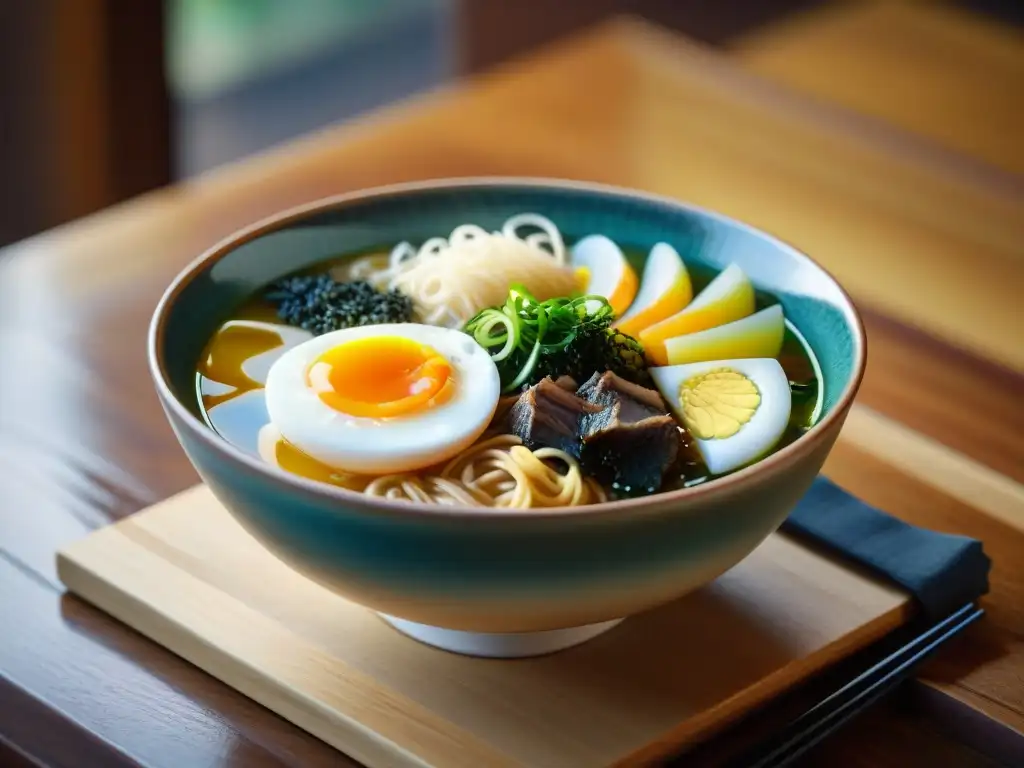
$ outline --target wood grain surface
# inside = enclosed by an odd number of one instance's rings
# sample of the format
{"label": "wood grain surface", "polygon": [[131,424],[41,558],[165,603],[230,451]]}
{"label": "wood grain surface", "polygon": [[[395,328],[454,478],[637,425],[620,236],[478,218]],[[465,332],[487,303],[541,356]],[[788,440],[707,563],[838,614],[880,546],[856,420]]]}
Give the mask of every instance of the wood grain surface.
{"label": "wood grain surface", "polygon": [[342,599],[293,572],[249,536],[204,486],[197,486],[60,551],[60,579],[72,591],[351,756],[373,766],[559,766],[633,765],[667,756],[724,728],[759,705],[893,630],[911,615],[906,594],[777,534],[712,585],[660,609],[636,616],[606,635],[571,651],[511,663],[467,658],[432,649],[399,634],[370,611]]}
{"label": "wood grain surface", "polygon": [[[0,256],[0,703],[5,741],[37,759],[59,765],[116,765],[115,757],[148,765],[337,765],[337,752],[77,599],[63,595],[55,574],[56,549],[197,482],[160,411],[144,362],[145,327],[158,296],[174,274],[205,248],[252,220],[324,195],[399,180],[478,174],[549,175],[617,183],[672,194],[733,213],[803,246],[837,273],[866,312],[870,360],[859,402],[898,425],[1017,484],[1024,480],[1024,362],[1017,308],[1024,272],[1020,257],[1022,195],[1019,180],[876,123],[794,95],[682,41],[632,23],[607,26],[475,81],[324,132],[186,184],[160,191],[8,248]],[[970,700],[981,700],[1007,723],[1024,716],[1024,510],[1018,518],[947,494],[949,481],[919,466],[913,476],[852,444],[842,444],[829,460],[828,473],[865,499],[919,524],[980,537],[995,561],[988,619],[928,669],[928,678]],[[955,756],[954,765],[988,764],[955,731],[894,704],[884,704],[878,714],[830,739],[809,758],[809,765],[936,765],[935,755]],[[990,498],[1006,498],[1003,482]]]}
{"label": "wood grain surface", "polygon": [[745,67],[814,96],[882,119],[949,148],[969,154],[1010,172],[1024,173],[1024,35],[1016,28],[1001,25],[942,2],[858,2],[828,5],[756,31],[738,41],[733,48]]}

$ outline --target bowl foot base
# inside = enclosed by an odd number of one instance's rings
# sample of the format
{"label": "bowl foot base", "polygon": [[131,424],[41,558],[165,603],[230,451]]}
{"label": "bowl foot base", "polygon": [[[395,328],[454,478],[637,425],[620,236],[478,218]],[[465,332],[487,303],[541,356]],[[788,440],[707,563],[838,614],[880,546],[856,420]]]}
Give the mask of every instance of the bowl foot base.
{"label": "bowl foot base", "polygon": [[492,658],[519,658],[546,654],[566,649],[592,639],[616,626],[622,618],[578,627],[532,632],[506,633],[482,633],[448,629],[421,624],[379,613],[383,619],[400,632],[422,643],[458,654]]}

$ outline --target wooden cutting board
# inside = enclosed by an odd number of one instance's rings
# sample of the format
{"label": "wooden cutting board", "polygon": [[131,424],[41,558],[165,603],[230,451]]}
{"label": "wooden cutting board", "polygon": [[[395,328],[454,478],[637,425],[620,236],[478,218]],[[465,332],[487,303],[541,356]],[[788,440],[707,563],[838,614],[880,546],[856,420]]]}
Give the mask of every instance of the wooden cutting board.
{"label": "wooden cutting board", "polygon": [[304,729],[369,766],[564,767],[642,764],[709,735],[758,705],[903,623],[911,611],[905,594],[811,550],[784,535],[773,535],[743,562],[709,586],[670,605],[630,619],[589,643],[546,657],[509,661],[462,657],[425,646],[396,632],[370,611],[338,597],[298,575],[267,552],[236,523],[205,486],[197,486],[69,546],[57,556],[60,579],[77,594]]}

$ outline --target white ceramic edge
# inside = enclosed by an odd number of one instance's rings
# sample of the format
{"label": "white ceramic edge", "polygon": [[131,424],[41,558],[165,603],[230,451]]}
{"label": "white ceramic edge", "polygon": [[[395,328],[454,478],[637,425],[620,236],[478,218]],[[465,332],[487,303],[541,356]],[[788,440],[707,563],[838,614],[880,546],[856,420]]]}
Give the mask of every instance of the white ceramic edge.
{"label": "white ceramic edge", "polygon": [[422,624],[379,613],[381,618],[401,633],[427,645],[457,654],[479,657],[509,659],[543,655],[563,650],[586,642],[610,630],[624,619],[616,619],[578,627],[533,632],[483,633],[449,629]]}

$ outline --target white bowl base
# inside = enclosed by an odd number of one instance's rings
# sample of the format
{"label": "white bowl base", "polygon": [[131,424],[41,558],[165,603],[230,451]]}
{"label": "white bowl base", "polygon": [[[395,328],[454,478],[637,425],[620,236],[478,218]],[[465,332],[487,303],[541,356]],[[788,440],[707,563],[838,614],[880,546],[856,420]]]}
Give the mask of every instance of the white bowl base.
{"label": "white bowl base", "polygon": [[492,658],[519,658],[546,654],[562,650],[585,642],[611,629],[623,620],[617,619],[578,627],[532,632],[504,633],[482,633],[449,629],[421,624],[379,613],[383,619],[400,632],[422,643],[458,654]]}

